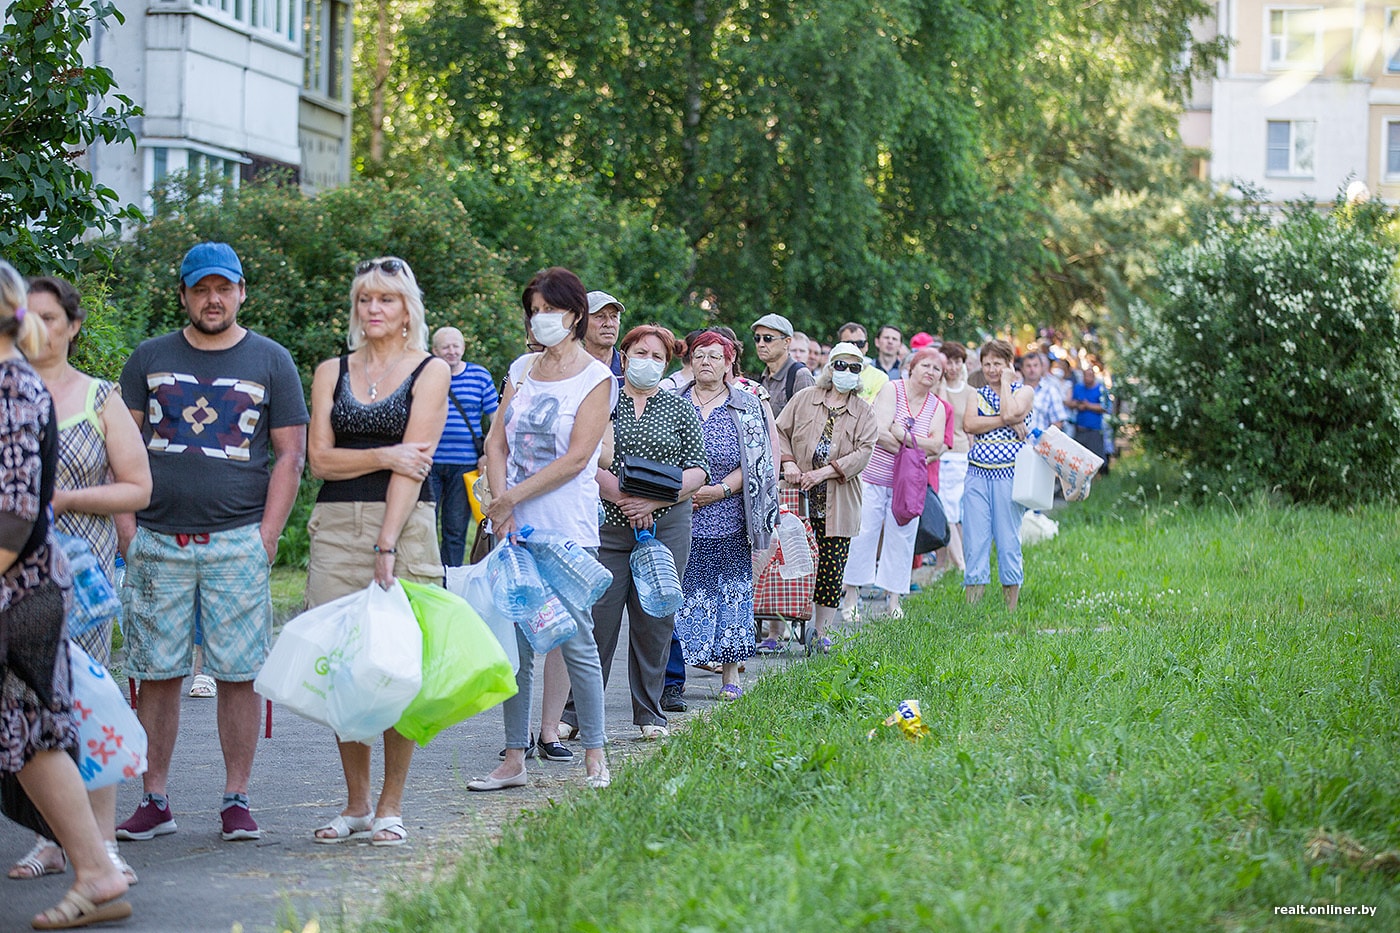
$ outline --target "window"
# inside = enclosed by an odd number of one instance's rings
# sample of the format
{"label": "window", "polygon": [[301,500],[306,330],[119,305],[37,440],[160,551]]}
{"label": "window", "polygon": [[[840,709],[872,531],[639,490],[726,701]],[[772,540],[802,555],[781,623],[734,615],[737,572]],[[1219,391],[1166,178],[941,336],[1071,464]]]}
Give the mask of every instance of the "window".
{"label": "window", "polygon": [[293,43],[298,42],[301,19],[301,0],[191,0],[197,5],[226,15],[256,31],[272,34]]}
{"label": "window", "polygon": [[152,183],[158,183],[164,179],[168,173],[168,162],[169,150],[165,147],[157,147],[153,149],[153,160]]}
{"label": "window", "polygon": [[1384,47],[1386,58],[1386,72],[1391,73],[1400,73],[1400,8],[1388,8],[1385,14],[1385,24]]}
{"label": "window", "polygon": [[1319,31],[1322,20],[1321,7],[1271,9],[1267,11],[1268,27],[1267,67],[1271,69],[1305,68],[1310,69],[1320,69],[1322,46]]}
{"label": "window", "polygon": [[344,72],[348,19],[348,5],[338,0],[306,0],[304,29],[305,57],[304,88],[336,100],[345,99]]}
{"label": "window", "polygon": [[1385,128],[1385,173],[1388,178],[1400,178],[1400,120],[1387,121]]}
{"label": "window", "polygon": [[1267,121],[1267,151],[1266,174],[1277,176],[1312,176],[1314,169],[1314,145],[1316,125],[1314,121]]}

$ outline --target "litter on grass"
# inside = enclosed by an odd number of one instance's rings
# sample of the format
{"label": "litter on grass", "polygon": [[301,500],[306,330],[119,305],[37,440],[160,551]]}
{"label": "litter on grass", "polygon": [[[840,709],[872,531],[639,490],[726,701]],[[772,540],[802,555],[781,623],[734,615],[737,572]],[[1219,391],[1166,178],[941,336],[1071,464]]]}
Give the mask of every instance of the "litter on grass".
{"label": "litter on grass", "polygon": [[[919,702],[913,699],[909,699],[901,702],[895,711],[883,722],[886,727],[895,726],[909,740],[916,741],[930,731],[921,718]],[[872,729],[867,736],[868,740],[872,740],[879,729]]]}

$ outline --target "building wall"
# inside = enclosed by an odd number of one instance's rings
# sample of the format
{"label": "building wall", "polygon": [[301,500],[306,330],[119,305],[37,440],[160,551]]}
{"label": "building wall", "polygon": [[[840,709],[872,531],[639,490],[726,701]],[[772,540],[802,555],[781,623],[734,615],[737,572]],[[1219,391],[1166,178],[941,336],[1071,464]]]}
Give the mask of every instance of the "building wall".
{"label": "building wall", "polygon": [[[120,0],[126,23],[112,26],[93,42],[93,57],[113,70],[119,89],[145,111],[133,124],[138,145],[95,148],[89,159],[97,180],[114,188],[123,200],[149,206],[149,191],[166,173],[194,169],[221,172],[235,184],[273,166],[291,171],[310,192],[349,181],[349,75],[350,5],[334,0],[150,0]],[[305,39],[309,4],[319,11],[330,3],[337,12],[339,30],[332,43],[318,42],[318,51],[336,48],[341,79],[307,91],[310,76]]]}
{"label": "building wall", "polygon": [[[1322,0],[1315,2],[1280,2],[1276,0],[1220,0],[1215,18],[1199,25],[1202,37],[1223,33],[1233,40],[1232,51],[1207,93],[1197,92],[1182,119],[1183,138],[1196,145],[1201,141],[1203,114],[1209,114],[1210,177],[1222,182],[1246,181],[1276,200],[1309,197],[1328,203],[1353,181],[1363,181],[1374,195],[1400,202],[1400,169],[1389,171],[1400,151],[1400,131],[1388,128],[1400,115],[1400,1]],[[1300,171],[1300,139],[1311,134],[1311,156]],[[1285,148],[1291,148],[1291,166],[1280,168]],[[1290,27],[1282,31],[1274,28],[1285,21]]]}

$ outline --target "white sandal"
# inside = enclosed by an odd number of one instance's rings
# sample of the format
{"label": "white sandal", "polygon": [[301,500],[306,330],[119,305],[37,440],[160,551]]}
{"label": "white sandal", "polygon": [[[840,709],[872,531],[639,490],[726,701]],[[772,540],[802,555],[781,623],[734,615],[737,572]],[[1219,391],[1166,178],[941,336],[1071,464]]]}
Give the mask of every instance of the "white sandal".
{"label": "white sandal", "polygon": [[371,836],[376,835],[381,832],[393,833],[396,838],[380,839],[371,839],[371,845],[377,847],[390,847],[403,845],[407,840],[408,836],[401,816],[389,816],[374,819],[371,829]]}
{"label": "white sandal", "polygon": [[[321,844],[337,844],[350,840],[360,839],[370,835],[373,823],[371,815],[367,814],[362,816],[352,816],[338,815],[325,825],[316,829],[313,833],[314,842]],[[334,835],[325,837],[319,834],[327,830],[333,831]]]}
{"label": "white sandal", "polygon": [[118,844],[115,840],[104,840],[104,844],[110,860],[116,869],[124,875],[129,886],[137,884],[139,879],[135,871],[120,854]]}
{"label": "white sandal", "polygon": [[[39,839],[28,853],[22,857],[11,867],[9,877],[13,880],[29,880],[64,872],[67,867],[66,853],[55,843],[46,839]],[[54,869],[38,857],[48,848],[56,848],[60,854],[61,866]],[[14,874],[16,868],[20,871],[19,875]]]}

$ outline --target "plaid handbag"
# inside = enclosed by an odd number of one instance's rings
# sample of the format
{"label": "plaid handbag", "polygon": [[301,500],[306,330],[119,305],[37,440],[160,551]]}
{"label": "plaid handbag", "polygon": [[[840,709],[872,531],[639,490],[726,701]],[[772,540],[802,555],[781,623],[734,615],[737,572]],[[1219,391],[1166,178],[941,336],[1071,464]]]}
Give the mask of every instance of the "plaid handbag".
{"label": "plaid handbag", "polygon": [[[779,572],[779,566],[782,562],[781,544],[775,546],[773,555],[756,580],[754,612],[758,618],[780,618],[791,621],[810,620],[814,611],[813,597],[816,580],[815,570],[810,574],[792,579],[784,579]],[[799,493],[797,489],[781,488],[780,493],[781,510],[800,515]],[[803,518],[808,545],[814,558],[814,566],[818,555],[816,538],[809,522]]]}

